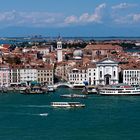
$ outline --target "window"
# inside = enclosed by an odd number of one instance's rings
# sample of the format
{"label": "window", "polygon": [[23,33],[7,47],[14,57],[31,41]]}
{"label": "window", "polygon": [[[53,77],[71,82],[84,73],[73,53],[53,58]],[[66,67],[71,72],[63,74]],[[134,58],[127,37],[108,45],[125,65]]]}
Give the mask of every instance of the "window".
{"label": "window", "polygon": [[102,71],[100,71],[100,77],[102,77]]}
{"label": "window", "polygon": [[116,71],[113,72],[114,77],[116,77]]}

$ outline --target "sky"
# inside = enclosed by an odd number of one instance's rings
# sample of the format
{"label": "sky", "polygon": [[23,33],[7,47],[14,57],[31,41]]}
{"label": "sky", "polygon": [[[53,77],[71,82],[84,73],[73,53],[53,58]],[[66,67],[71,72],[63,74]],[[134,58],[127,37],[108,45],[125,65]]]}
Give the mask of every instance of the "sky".
{"label": "sky", "polygon": [[129,37],[133,37],[140,36],[140,0],[82,0],[0,0],[0,37],[13,36],[27,36],[32,35],[53,36],[57,36],[60,34],[61,36],[72,37],[78,36],[97,37],[120,36]]}

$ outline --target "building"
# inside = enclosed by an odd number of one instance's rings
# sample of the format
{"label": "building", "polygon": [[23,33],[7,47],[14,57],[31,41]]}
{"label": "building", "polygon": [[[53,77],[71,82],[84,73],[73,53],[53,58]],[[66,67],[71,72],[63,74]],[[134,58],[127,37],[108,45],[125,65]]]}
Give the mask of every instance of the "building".
{"label": "building", "polygon": [[42,68],[37,68],[37,81],[40,83],[45,83],[49,85],[53,85],[54,83],[54,73],[53,66],[49,65],[47,66],[46,66]]}
{"label": "building", "polygon": [[82,84],[80,83],[84,84],[82,83],[87,82],[87,74],[88,76],[87,72],[87,68],[85,67],[74,67],[76,68],[72,68],[69,73],[68,76],[68,80],[70,84],[73,84],[75,83]]}
{"label": "building", "polygon": [[127,70],[123,70],[123,83],[125,83],[129,85],[139,85],[140,83],[140,69],[125,69]]}
{"label": "building", "polygon": [[93,59],[97,57],[104,56],[105,56],[111,53],[116,52],[122,52],[123,50],[123,48],[121,46],[109,44],[96,44],[92,45],[94,44],[89,44],[89,46],[88,44],[84,50],[87,54],[91,54]]}
{"label": "building", "polygon": [[96,73],[97,68],[96,70],[96,64],[94,63],[92,64],[90,64],[87,69],[87,80],[89,85],[96,85],[97,84],[96,79],[96,75],[97,71]]}
{"label": "building", "polygon": [[11,68],[10,71],[10,84],[19,84],[20,82],[20,70],[17,68]]}
{"label": "building", "polygon": [[62,49],[62,43],[63,42],[59,41],[57,43],[57,62],[62,62],[63,58]]}
{"label": "building", "polygon": [[20,71],[20,82],[23,83],[27,83],[28,84],[32,81],[37,81],[38,80],[37,77],[37,69],[29,67],[25,68],[27,67],[23,68],[21,68]]}
{"label": "building", "polygon": [[97,62],[96,63],[96,69],[97,67],[96,74],[96,79],[97,83],[95,84],[100,85],[106,85],[117,84],[119,80],[119,73],[118,62],[115,61],[108,58],[105,59]]}
{"label": "building", "polygon": [[0,65],[0,87],[8,87],[10,84],[10,69],[8,65]]}

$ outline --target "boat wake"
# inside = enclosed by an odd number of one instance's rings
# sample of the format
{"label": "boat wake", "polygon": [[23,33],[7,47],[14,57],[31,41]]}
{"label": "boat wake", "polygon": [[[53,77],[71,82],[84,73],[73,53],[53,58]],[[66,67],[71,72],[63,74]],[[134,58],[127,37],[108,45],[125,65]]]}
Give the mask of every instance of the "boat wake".
{"label": "boat wake", "polygon": [[5,112],[2,114],[9,114],[21,116],[40,116],[44,117],[48,116],[49,113],[41,113],[37,114],[31,113],[24,113],[18,112],[14,112],[8,113],[10,112]]}
{"label": "boat wake", "polygon": [[41,116],[48,116],[48,113],[40,113],[42,114],[38,114]]}
{"label": "boat wake", "polygon": [[47,108],[51,106],[49,105],[26,105],[22,107],[36,108]]}
{"label": "boat wake", "polygon": [[3,107],[7,107],[18,108],[47,108],[51,106],[49,105],[3,105]]}

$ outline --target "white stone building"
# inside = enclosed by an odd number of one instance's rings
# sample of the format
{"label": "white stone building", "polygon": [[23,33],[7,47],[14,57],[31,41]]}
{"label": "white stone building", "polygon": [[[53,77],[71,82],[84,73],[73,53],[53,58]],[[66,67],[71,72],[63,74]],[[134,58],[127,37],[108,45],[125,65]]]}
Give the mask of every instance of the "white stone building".
{"label": "white stone building", "polygon": [[115,61],[108,58],[105,59],[96,63],[96,69],[97,67],[96,72],[96,79],[97,83],[95,84],[100,85],[106,85],[117,84],[119,80],[119,75],[118,62]]}
{"label": "white stone building", "polygon": [[0,65],[0,87],[8,87],[10,84],[10,69],[8,65]]}
{"label": "white stone building", "polygon": [[22,83],[26,82],[27,83],[33,81],[37,81],[37,73],[38,73],[37,69],[31,68],[24,68],[20,69],[20,82]]}
{"label": "white stone building", "polygon": [[96,79],[96,72],[97,74],[96,70],[97,72],[96,66],[97,65],[93,64],[89,66],[88,65],[87,72],[87,80],[89,85],[96,85],[97,84]]}
{"label": "white stone building", "polygon": [[123,83],[125,83],[129,85],[139,85],[140,83],[140,69],[126,69],[128,70],[123,70]]}
{"label": "white stone building", "polygon": [[75,68],[71,69],[68,75],[68,80],[70,84],[75,84],[75,83],[79,84],[83,84],[86,80],[87,82],[87,77],[88,73],[87,75],[87,70],[88,69],[84,68],[78,67],[80,68]]}

